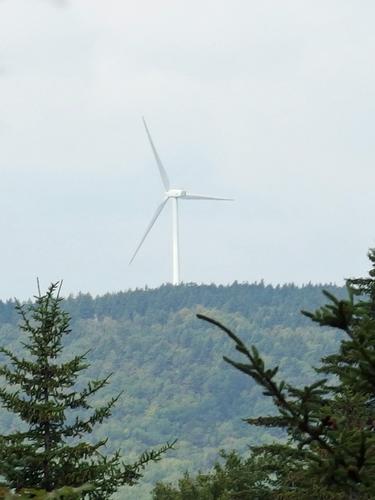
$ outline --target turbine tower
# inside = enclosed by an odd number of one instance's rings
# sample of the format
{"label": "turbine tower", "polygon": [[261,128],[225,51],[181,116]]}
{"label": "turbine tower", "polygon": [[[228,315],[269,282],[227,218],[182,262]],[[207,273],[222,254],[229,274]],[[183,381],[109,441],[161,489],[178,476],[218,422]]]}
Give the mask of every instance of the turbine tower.
{"label": "turbine tower", "polygon": [[171,188],[169,179],[165,169],[161,161],[144,118],[142,118],[143,122],[159,171],[165,191],[164,198],[162,202],[157,208],[143,236],[130,261],[129,264],[132,263],[148,234],[162,211],[168,200],[172,200],[173,218],[172,243],[173,243],[173,284],[177,286],[180,282],[180,264],[179,241],[179,227],[178,204],[178,200],[205,200],[228,201],[233,201],[232,199],[215,197],[189,193],[188,191],[180,189]]}

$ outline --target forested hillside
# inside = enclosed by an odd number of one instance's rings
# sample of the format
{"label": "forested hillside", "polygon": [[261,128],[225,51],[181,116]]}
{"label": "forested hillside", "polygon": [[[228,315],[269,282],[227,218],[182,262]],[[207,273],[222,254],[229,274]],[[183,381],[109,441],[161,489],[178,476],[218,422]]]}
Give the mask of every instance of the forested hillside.
{"label": "forested hillside", "polygon": [[[94,298],[87,294],[67,298],[63,305],[72,317],[72,333],[68,336],[67,354],[89,351],[86,358],[91,365],[84,375],[84,380],[113,373],[111,382],[102,393],[102,399],[124,390],[111,420],[100,428],[98,437],[110,436],[108,446],[111,450],[121,448],[123,455],[130,459],[145,449],[178,438],[175,450],[150,469],[141,485],[133,488],[131,495],[135,498],[148,498],[149,485],[156,480],[173,480],[185,470],[206,470],[216,458],[220,449],[245,451],[250,443],[268,442],[274,438],[268,429],[251,428],[240,419],[265,413],[267,403],[259,388],[222,362],[222,355],[232,353],[231,343],[218,331],[196,318],[196,312],[203,312],[225,322],[249,344],[255,344],[270,363],[279,365],[281,374],[289,380],[301,383],[308,382],[313,374],[312,365],[318,362],[322,355],[334,351],[339,335],[315,326],[299,313],[301,309],[313,310],[325,302],[321,292],[324,287],[338,296],[344,296],[344,289],[333,286],[308,285],[300,288],[293,285],[274,287],[257,284],[234,284],[230,286],[201,285],[189,284],[176,287],[167,285],[154,290],[138,290],[107,295]],[[20,353],[22,337],[17,327],[17,315],[14,310],[14,301],[0,302],[0,344]],[[0,416],[1,432],[17,428],[17,422],[2,409]]]}

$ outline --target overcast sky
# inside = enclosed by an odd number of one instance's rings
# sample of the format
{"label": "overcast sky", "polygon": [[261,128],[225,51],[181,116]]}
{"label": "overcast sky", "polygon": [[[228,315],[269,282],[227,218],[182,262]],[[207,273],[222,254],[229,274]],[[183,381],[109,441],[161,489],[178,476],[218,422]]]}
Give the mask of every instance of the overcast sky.
{"label": "overcast sky", "polygon": [[0,298],[29,297],[36,291],[35,277],[39,275],[43,288],[51,281],[64,278],[66,293],[82,291],[96,294],[144,286],[155,287],[171,280],[171,207],[166,207],[132,265],[127,264],[164,192],[141,120],[144,114],[173,186],[205,194],[235,198],[235,202],[183,202],[180,209],[182,277],[185,282],[223,283],[264,280],[269,283],[343,282],[345,277],[363,275],[368,270],[367,249],[375,245],[375,152],[374,129],[375,107],[375,5],[374,1],[323,0],[188,0],[65,0],[1,0],[0,5],[0,267]]}

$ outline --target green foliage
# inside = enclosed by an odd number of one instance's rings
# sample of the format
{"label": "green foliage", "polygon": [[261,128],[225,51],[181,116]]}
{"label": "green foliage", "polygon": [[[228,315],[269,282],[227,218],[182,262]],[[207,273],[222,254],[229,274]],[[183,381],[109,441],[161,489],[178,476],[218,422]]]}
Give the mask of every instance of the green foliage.
{"label": "green foliage", "polygon": [[[159,324],[164,324],[168,317],[181,311],[194,310],[197,306],[201,306],[208,310],[216,310],[226,315],[238,314],[242,317],[251,319],[259,328],[271,328],[277,325],[281,325],[294,328],[308,324],[298,312],[301,309],[318,307],[321,303],[321,289],[325,288],[336,296],[344,296],[342,287],[331,285],[314,285],[310,284],[299,287],[293,284],[289,284],[273,287],[262,282],[250,284],[235,282],[229,286],[215,285],[198,285],[194,283],[183,284],[178,286],[164,285],[156,289],[140,289],[112,294],[107,294],[94,298],[89,294],[80,294],[66,298],[62,307],[73,317],[73,321],[110,318],[114,321],[127,322],[136,322],[142,318],[148,325]],[[16,324],[18,320],[14,307],[15,303],[12,299],[5,302],[0,301],[0,324]]]}
{"label": "green foliage", "polygon": [[199,473],[196,477],[191,477],[187,472],[178,482],[177,488],[171,484],[157,483],[153,491],[153,500],[226,500],[250,498],[262,499],[271,498],[265,490],[264,483],[272,483],[263,457],[252,456],[246,459],[241,458],[238,454],[233,451],[229,453],[221,451],[221,458],[224,459],[224,464],[216,462],[212,471],[207,474]]}
{"label": "green foliage", "polygon": [[12,492],[9,488],[4,487],[0,487],[0,500],[26,500],[30,499],[41,500],[78,500],[88,491],[92,490],[92,486],[88,485],[84,485],[78,488],[70,487],[64,487],[48,492],[44,490],[32,488],[22,488],[16,493]]}
{"label": "green foliage", "polygon": [[[337,328],[346,333],[337,353],[324,357],[318,371],[328,376],[301,388],[285,382],[278,375],[278,367],[268,368],[255,346],[248,348],[242,340],[221,322],[202,314],[196,316],[220,328],[234,343],[243,360],[239,361],[223,356],[226,362],[255,381],[263,390],[263,394],[272,400],[276,414],[247,419],[248,423],[257,426],[275,427],[285,429],[290,437],[286,445],[275,444],[252,447],[251,463],[258,460],[258,474],[267,471],[266,477],[261,478],[258,492],[243,489],[240,497],[230,483],[217,497],[212,493],[215,482],[219,477],[218,469],[211,475],[200,475],[193,479],[186,477],[180,481],[178,489],[160,484],[154,491],[154,498],[159,500],[170,498],[190,499],[184,491],[194,490],[197,498],[249,498],[291,498],[295,499],[322,498],[354,498],[369,499],[375,497],[375,437],[374,433],[375,413],[374,397],[375,391],[375,266],[375,253],[371,251],[370,255],[374,266],[370,273],[370,279],[351,280],[348,284],[348,298],[340,300],[328,292],[324,292],[330,302],[313,313],[302,312],[320,326]],[[249,478],[253,472],[249,463],[238,462]],[[239,479],[242,475],[235,471],[231,480]],[[210,488],[199,490],[202,482]],[[362,300],[353,300],[359,296]]]}
{"label": "green foliage", "polygon": [[[148,466],[139,485],[120,491],[116,499],[149,499],[153,481],[176,481],[187,468],[193,475],[198,469],[207,470],[214,463],[220,449],[237,449],[241,454],[246,452],[249,444],[269,443],[283,436],[283,432],[276,428],[249,427],[240,418],[267,414],[273,408],[253,381],[235,370],[223,370],[222,353],[230,357],[232,345],[207,323],[196,320],[196,312],[203,312],[227,324],[249,344],[254,343],[269,365],[279,365],[279,374],[295,385],[310,383],[315,375],[311,367],[323,356],[335,352],[341,334],[326,335],[323,343],[320,328],[298,313],[300,308],[317,307],[322,303],[320,286],[309,285],[300,288],[293,285],[274,287],[257,284],[234,284],[227,287],[187,285],[119,293],[93,298],[87,294],[64,299],[60,306],[72,316],[71,328],[73,332],[63,338],[64,359],[72,358],[78,353],[89,351],[90,366],[79,373],[79,387],[83,388],[93,379],[101,379],[112,373],[110,383],[103,387],[95,401],[100,406],[123,390],[123,395],[112,409],[113,416],[94,428],[90,438],[93,442],[108,439],[105,452],[109,455],[119,450],[133,463],[145,448],[157,448],[159,444],[178,437],[176,449],[170,452],[159,463]],[[26,339],[18,329],[12,314],[14,303],[0,303],[0,343],[22,358],[23,353],[19,346]],[[22,428],[20,421],[0,407],[0,433],[11,432]],[[345,291],[341,288],[327,287],[330,291],[343,296]]]}
{"label": "green foliage", "polygon": [[0,388],[0,401],[6,410],[18,416],[23,424],[23,430],[18,429],[6,435],[0,435],[0,474],[4,479],[6,485],[18,491],[35,488],[51,492],[58,489],[51,498],[60,498],[63,493],[67,499],[68,487],[81,487],[89,483],[93,486],[81,495],[93,499],[106,499],[121,486],[135,484],[142,475],[142,471],[148,462],[158,460],[171,445],[167,445],[156,451],[145,452],[133,463],[123,463],[118,450],[111,457],[102,452],[108,442],[105,438],[90,442],[82,438],[91,433],[97,425],[109,418],[120,395],[115,395],[101,405],[93,406],[90,399],[108,384],[109,376],[89,381],[77,390],[78,376],[89,366],[86,360],[87,353],[63,359],[63,338],[70,333],[70,318],[68,313],[62,310],[58,284],[52,284],[45,295],[36,296],[35,303],[17,306],[21,319],[20,328],[27,336],[27,341],[22,343],[29,357],[16,356],[9,348],[1,348],[0,352],[8,358],[8,364],[0,365],[0,375],[7,385]]}
{"label": "green foliage", "polygon": [[[155,486],[152,493],[153,500],[274,500],[284,500],[288,499],[299,500],[343,500],[349,498],[337,491],[331,491],[323,486],[318,482],[311,482],[308,489],[301,490],[299,484],[305,473],[299,451],[285,445],[276,444],[268,446],[267,449],[256,448],[249,457],[244,458],[234,451],[227,453],[221,452],[221,458],[225,462],[217,461],[210,473],[199,473],[194,476],[186,473],[178,480],[177,484],[159,482]],[[285,484],[289,484],[289,489],[285,488]],[[281,480],[283,485],[282,491],[280,487]],[[278,460],[281,455],[283,460]]]}

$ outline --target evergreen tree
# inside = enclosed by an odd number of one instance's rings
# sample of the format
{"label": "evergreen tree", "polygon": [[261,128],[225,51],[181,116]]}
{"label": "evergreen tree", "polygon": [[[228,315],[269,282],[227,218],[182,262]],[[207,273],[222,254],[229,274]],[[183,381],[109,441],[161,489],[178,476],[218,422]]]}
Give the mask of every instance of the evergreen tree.
{"label": "evergreen tree", "polygon": [[122,485],[131,485],[137,482],[145,465],[151,460],[158,460],[164,451],[173,446],[168,444],[157,451],[144,452],[134,464],[126,464],[121,460],[119,452],[107,458],[102,452],[107,440],[92,442],[84,440],[84,436],[91,433],[96,425],[107,419],[120,395],[113,397],[105,404],[96,409],[90,401],[109,381],[109,377],[91,381],[81,391],[76,388],[80,372],[89,366],[86,360],[87,353],[65,361],[63,355],[63,337],[70,333],[70,317],[61,307],[60,287],[58,283],[50,286],[46,294],[37,296],[34,303],[16,306],[21,319],[20,327],[29,338],[23,345],[30,357],[19,357],[4,347],[0,349],[9,362],[0,367],[0,375],[7,384],[0,388],[0,401],[6,409],[19,417],[23,424],[17,432],[0,436],[0,476],[4,478],[5,485],[18,491],[27,488],[39,488],[48,492],[64,487],[80,487],[89,483],[93,489],[83,493],[81,497],[102,500],[108,497]]}

